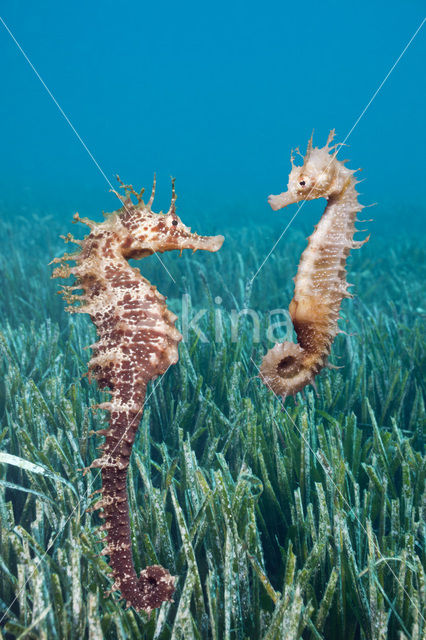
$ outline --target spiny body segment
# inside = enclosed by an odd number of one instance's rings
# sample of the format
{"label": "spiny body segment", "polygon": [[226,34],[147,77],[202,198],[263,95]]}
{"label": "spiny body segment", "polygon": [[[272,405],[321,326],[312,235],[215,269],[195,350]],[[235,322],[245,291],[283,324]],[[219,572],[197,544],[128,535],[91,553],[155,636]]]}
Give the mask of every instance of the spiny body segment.
{"label": "spiny body segment", "polygon": [[[68,302],[79,302],[80,306],[67,307],[68,312],[89,314],[97,329],[99,340],[91,346],[93,354],[89,364],[89,378],[95,378],[100,389],[108,389],[112,398],[96,407],[110,411],[109,428],[96,432],[105,437],[101,457],[93,461],[89,468],[100,468],[102,477],[101,499],[95,504],[105,522],[100,528],[106,532],[105,546],[101,554],[108,555],[114,581],[112,590],[119,590],[129,606],[149,612],[171,598],[174,591],[174,579],[167,570],[159,565],[148,566],[137,577],[133,563],[127,491],[127,470],[135,436],[142,414],[148,382],[165,373],[178,359],[178,343],[182,337],[175,326],[176,316],[167,309],[164,296],[140,274],[139,269],[131,268],[127,260],[176,249],[217,251],[222,246],[223,236],[203,237],[191,232],[176,215],[174,183],[171,206],[166,214],[156,214],[151,209],[155,192],[155,178],[152,193],[147,205],[142,200],[143,191],[137,194],[130,185],[123,185],[125,196],[117,194],[124,206],[110,215],[100,224],[73,216],[90,227],[90,233],[83,241],[75,240],[70,234],[64,239],[81,245],[80,252],[55,258],[54,262],[75,261],[75,267],[64,264],[54,270],[53,278],[75,276],[76,280],[73,286],[63,287],[62,293]],[[135,205],[131,198],[132,194],[137,198]]]}
{"label": "spiny body segment", "polygon": [[363,207],[357,200],[356,181],[353,175],[356,171],[346,168],[336,157],[340,145],[329,147],[335,135],[332,130],[324,148],[313,148],[311,137],[302,166],[295,166],[292,153],[291,160],[292,168],[289,179],[287,192],[274,196],[269,196],[268,201],[274,211],[293,203],[324,197],[328,202],[322,217],[309,239],[307,247],[301,257],[295,281],[295,288],[289,311],[299,343],[287,342],[276,344],[263,358],[260,370],[260,378],[275,394],[284,398],[300,391],[308,384],[314,384],[314,378],[327,363],[332,343],[339,330],[337,323],[342,299],[351,295],[347,290],[350,285],[346,281],[346,261],[351,248],[360,248],[369,238],[362,241],[354,241],[356,215]]}

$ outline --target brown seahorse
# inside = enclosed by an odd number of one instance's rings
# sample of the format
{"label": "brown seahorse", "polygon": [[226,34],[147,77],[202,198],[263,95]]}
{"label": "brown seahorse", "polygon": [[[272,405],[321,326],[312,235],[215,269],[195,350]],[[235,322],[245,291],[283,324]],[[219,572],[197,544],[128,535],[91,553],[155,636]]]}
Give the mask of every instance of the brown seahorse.
{"label": "brown seahorse", "polygon": [[295,166],[293,153],[291,157],[292,170],[289,176],[287,193],[269,196],[268,201],[274,211],[290,204],[323,197],[329,202],[301,257],[295,281],[295,288],[289,311],[299,343],[285,342],[276,344],[264,357],[260,369],[260,378],[276,395],[284,397],[295,394],[309,384],[315,385],[314,378],[324,366],[330,366],[327,361],[333,340],[339,331],[337,323],[342,299],[352,295],[346,290],[351,285],[346,282],[346,260],[351,248],[360,248],[369,238],[354,242],[356,215],[363,207],[357,200],[355,172],[343,166],[346,161],[338,161],[336,155],[341,145],[329,146],[335,135],[332,129],[324,148],[313,148],[311,136],[302,166]]}
{"label": "brown seahorse", "polygon": [[[108,556],[114,582],[111,590],[119,590],[129,606],[149,612],[171,598],[174,591],[174,578],[160,565],[147,566],[137,578],[133,562],[127,490],[127,472],[133,444],[143,409],[148,382],[165,373],[178,359],[178,342],[183,338],[175,327],[176,316],[167,309],[164,296],[140,274],[139,270],[131,267],[127,260],[178,249],[217,251],[223,243],[223,236],[207,237],[199,236],[184,225],[175,213],[176,196],[173,183],[171,206],[167,213],[154,213],[151,209],[155,192],[155,177],[152,192],[146,205],[142,198],[143,190],[138,194],[131,185],[123,185],[125,196],[115,193],[123,203],[122,208],[110,214],[104,222],[99,223],[74,215],[75,221],[80,221],[90,226],[90,234],[81,241],[69,235],[64,239],[81,245],[81,251],[55,258],[53,262],[74,261],[76,266],[63,265],[55,269],[52,278],[77,277],[73,286],[63,286],[63,295],[68,302],[80,301],[80,306],[67,307],[67,311],[89,314],[97,329],[99,341],[89,347],[94,351],[89,363],[89,379],[95,378],[101,389],[108,389],[112,398],[96,407],[109,411],[109,428],[97,431],[97,435],[105,436],[101,457],[93,461],[89,468],[100,468],[102,479],[101,499],[95,504],[105,522],[100,529],[106,531],[105,546],[101,554]],[[132,194],[137,197],[136,205],[131,199]],[[82,290],[81,295],[72,292]]]}

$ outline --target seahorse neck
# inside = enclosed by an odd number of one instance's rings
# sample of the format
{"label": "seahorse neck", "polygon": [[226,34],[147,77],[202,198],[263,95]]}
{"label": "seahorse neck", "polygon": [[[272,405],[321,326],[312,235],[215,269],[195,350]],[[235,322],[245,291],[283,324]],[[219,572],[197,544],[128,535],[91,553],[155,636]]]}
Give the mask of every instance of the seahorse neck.
{"label": "seahorse neck", "polygon": [[356,184],[353,178],[349,178],[347,183],[342,190],[331,195],[327,200],[326,206],[322,216],[309,240],[309,246],[315,247],[323,244],[325,241],[330,242],[342,232],[347,232],[349,227],[352,225],[352,233],[357,211],[361,208],[357,200]]}
{"label": "seahorse neck", "polygon": [[356,180],[350,175],[349,175],[345,184],[341,191],[331,195],[328,199],[327,206],[325,212],[331,212],[334,216],[339,217],[351,215],[355,216],[357,211],[361,208],[357,200],[358,194],[356,190]]}

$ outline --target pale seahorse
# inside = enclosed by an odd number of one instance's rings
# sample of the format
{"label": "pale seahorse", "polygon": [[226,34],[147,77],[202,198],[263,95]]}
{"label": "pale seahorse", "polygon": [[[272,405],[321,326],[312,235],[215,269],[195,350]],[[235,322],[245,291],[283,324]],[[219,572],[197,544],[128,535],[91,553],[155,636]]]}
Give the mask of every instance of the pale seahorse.
{"label": "pale seahorse", "polygon": [[336,157],[340,145],[329,146],[335,135],[332,129],[324,148],[313,148],[311,136],[302,166],[295,166],[293,153],[291,157],[292,170],[289,176],[287,193],[269,196],[268,201],[274,211],[293,203],[324,197],[328,202],[322,217],[309,239],[307,248],[302,254],[295,280],[294,296],[289,307],[289,311],[299,343],[285,342],[276,344],[264,357],[260,369],[260,378],[277,395],[283,398],[301,391],[307,384],[315,385],[314,378],[324,366],[330,366],[327,361],[333,341],[339,330],[337,323],[342,299],[351,295],[347,290],[350,285],[346,281],[346,260],[351,248],[360,248],[369,238],[354,242],[356,215],[363,207],[357,199],[355,171],[344,167],[344,161],[338,161]]}
{"label": "pale seahorse", "polygon": [[[101,457],[92,462],[89,468],[100,468],[102,479],[101,499],[95,504],[105,522],[100,528],[107,533],[102,554],[108,556],[114,582],[111,590],[119,590],[129,606],[149,612],[171,598],[174,591],[174,578],[160,565],[148,566],[137,576],[133,562],[127,490],[127,472],[133,444],[143,409],[148,382],[165,373],[178,359],[178,342],[183,338],[175,326],[176,316],[168,310],[163,296],[128,261],[167,251],[184,249],[217,251],[223,243],[223,236],[207,237],[199,236],[183,224],[176,214],[174,182],[170,210],[165,214],[156,214],[151,209],[155,192],[155,178],[152,193],[146,205],[142,198],[143,190],[137,194],[131,185],[123,185],[126,196],[116,194],[124,204],[122,208],[110,214],[104,222],[96,223],[77,214],[73,218],[90,226],[90,234],[80,241],[69,235],[64,239],[81,245],[81,251],[55,258],[53,262],[74,261],[76,266],[63,265],[55,269],[53,278],[76,276],[74,286],[64,286],[62,292],[68,302],[78,301],[81,305],[68,307],[67,311],[89,314],[97,329],[99,341],[89,347],[94,351],[89,363],[89,378],[95,378],[101,389],[109,389],[111,400],[96,406],[109,412],[109,428],[97,431],[97,435],[105,436]],[[131,194],[136,195],[136,204],[132,203]],[[81,294],[72,292],[82,290]]]}

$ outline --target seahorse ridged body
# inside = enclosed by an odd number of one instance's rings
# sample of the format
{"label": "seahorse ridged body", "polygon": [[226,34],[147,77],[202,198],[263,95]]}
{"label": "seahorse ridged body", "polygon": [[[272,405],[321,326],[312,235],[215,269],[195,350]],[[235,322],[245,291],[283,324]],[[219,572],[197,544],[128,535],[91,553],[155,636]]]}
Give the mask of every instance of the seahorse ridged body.
{"label": "seahorse ridged body", "polygon": [[[96,504],[106,522],[100,528],[106,532],[105,546],[101,554],[108,555],[114,581],[112,590],[119,590],[129,606],[149,612],[171,598],[174,590],[174,580],[167,570],[158,565],[148,567],[137,576],[134,567],[131,544],[127,487],[127,470],[135,436],[141,417],[148,382],[165,373],[168,368],[178,360],[178,343],[182,337],[175,326],[176,316],[167,309],[164,296],[127,262],[131,258],[141,258],[157,252],[186,249],[216,251],[222,246],[223,236],[203,237],[191,232],[176,215],[174,183],[171,206],[166,214],[156,214],[151,209],[155,191],[155,179],[151,197],[147,205],[143,202],[142,193],[136,193],[131,186],[123,185],[127,196],[116,195],[123,201],[123,207],[109,215],[103,223],[97,223],[74,216],[90,227],[90,234],[82,241],[75,240],[69,233],[66,239],[81,245],[81,252],[57,258],[53,262],[75,261],[74,267],[65,264],[55,269],[53,277],[76,276],[76,281],[73,286],[63,288],[64,297],[70,302],[79,301],[81,306],[66,308],[71,312],[88,313],[96,326],[99,340],[90,346],[94,353],[89,363],[89,378],[95,378],[101,389],[109,389],[111,399],[97,406],[110,412],[108,429],[97,431],[98,435],[105,436],[101,457],[92,462],[89,468],[100,468],[102,477],[101,499]],[[133,204],[131,194],[136,195],[137,203]]]}
{"label": "seahorse ridged body", "polygon": [[356,215],[363,207],[357,199],[355,171],[347,168],[335,158],[340,146],[330,147],[335,134],[332,130],[324,148],[313,148],[311,137],[302,166],[295,166],[292,153],[291,160],[292,168],[289,179],[287,192],[274,196],[269,196],[268,201],[274,211],[293,203],[324,197],[328,202],[322,217],[309,239],[307,247],[301,257],[295,281],[294,296],[289,307],[289,311],[299,343],[286,342],[277,344],[263,357],[259,376],[275,394],[284,398],[300,391],[309,383],[314,384],[314,378],[326,364],[334,338],[339,331],[337,323],[342,299],[351,295],[347,290],[350,285],[346,281],[346,260],[351,249],[361,247],[369,238],[362,241],[354,241]]}

